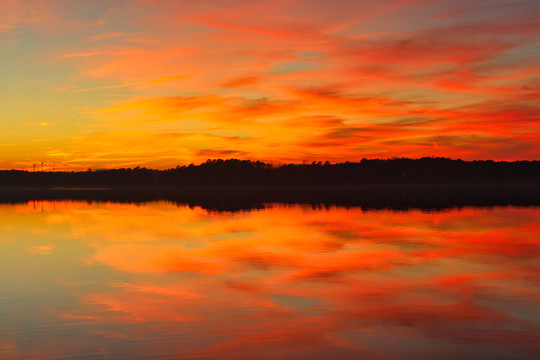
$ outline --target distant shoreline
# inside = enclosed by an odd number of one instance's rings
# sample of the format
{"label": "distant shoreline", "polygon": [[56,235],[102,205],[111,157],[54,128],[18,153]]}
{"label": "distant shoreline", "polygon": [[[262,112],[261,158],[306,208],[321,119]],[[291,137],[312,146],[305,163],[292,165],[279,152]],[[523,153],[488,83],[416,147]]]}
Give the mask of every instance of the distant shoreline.
{"label": "distant shoreline", "polygon": [[70,188],[18,187],[0,187],[0,203],[24,203],[32,201],[62,201],[66,200],[96,202],[143,203],[162,201],[193,207],[199,206],[207,210],[220,211],[244,211],[264,208],[269,204],[304,204],[316,207],[357,207],[368,210],[375,209],[407,210],[412,209],[437,210],[465,207],[523,206],[540,206],[540,185],[442,185],[381,185],[293,186],[130,186]]}
{"label": "distant shoreline", "polygon": [[276,167],[264,162],[232,159],[225,160],[219,159],[207,161],[199,165],[180,166],[164,170],[158,170],[137,167],[95,171],[71,172],[34,172],[15,170],[0,170],[0,187],[5,186],[52,188],[86,188],[140,186],[173,187],[196,186],[345,186],[395,185],[404,186],[460,185],[535,185],[540,184],[540,161],[520,161],[510,162],[453,160],[446,158],[430,158],[412,159],[402,158],[386,160],[375,159],[333,164],[318,162],[307,165],[289,164]]}
{"label": "distant shoreline", "polygon": [[233,159],[225,160],[209,160],[203,164],[178,167],[166,170],[156,170],[141,168],[78,172],[48,172],[0,171],[0,203],[15,203],[36,200],[71,200],[137,203],[156,201],[167,201],[219,211],[233,211],[257,209],[269,203],[298,204],[308,204],[317,207],[339,206],[372,209],[443,209],[467,206],[540,206],[540,161],[501,162],[487,161],[465,161],[442,158],[423,158],[419,159],[364,160],[355,163],[349,162],[337,164],[324,163],[313,163],[309,165],[286,165],[274,167],[267,163]]}

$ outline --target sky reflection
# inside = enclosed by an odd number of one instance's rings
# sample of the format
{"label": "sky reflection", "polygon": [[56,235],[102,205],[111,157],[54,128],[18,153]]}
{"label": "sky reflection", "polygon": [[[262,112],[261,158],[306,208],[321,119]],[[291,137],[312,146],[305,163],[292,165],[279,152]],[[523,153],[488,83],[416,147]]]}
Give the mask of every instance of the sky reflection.
{"label": "sky reflection", "polygon": [[353,208],[312,209],[306,206],[272,206],[263,210],[238,213],[210,213],[200,208],[181,207],[163,202],[136,205],[130,204],[44,201],[15,205],[0,205],[0,228],[1,298],[0,359],[56,358],[113,359],[121,358],[320,359],[479,359],[532,359],[539,350],[540,316],[540,261],[540,208],[520,208],[464,209],[441,212],[417,211],[364,211]]}

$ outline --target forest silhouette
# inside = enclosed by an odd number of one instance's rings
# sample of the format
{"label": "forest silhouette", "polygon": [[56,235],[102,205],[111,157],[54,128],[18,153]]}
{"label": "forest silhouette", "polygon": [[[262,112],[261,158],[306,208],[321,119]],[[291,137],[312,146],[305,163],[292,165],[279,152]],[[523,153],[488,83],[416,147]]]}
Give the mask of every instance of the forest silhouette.
{"label": "forest silhouette", "polygon": [[295,204],[308,204],[314,207],[342,206],[369,209],[388,209],[405,210],[413,208],[438,210],[466,206],[540,206],[540,161],[499,162],[491,161],[466,161],[443,158],[431,158],[411,159],[402,158],[386,160],[366,160],[334,164],[318,162],[309,164],[291,164],[276,166],[258,161],[230,159],[209,160],[199,165],[180,166],[165,170],[157,170],[138,167],[96,171],[60,172],[22,171],[16,170],[0,171],[0,203],[16,203],[37,200],[65,200],[104,201],[139,203],[151,201],[169,201],[179,205],[200,206],[211,211],[235,211],[259,209],[270,203]]}
{"label": "forest silhouette", "polygon": [[386,160],[375,159],[371,160],[363,159],[359,162],[331,163],[314,162],[310,164],[289,164],[277,166],[258,161],[231,159],[225,160],[219,159],[209,160],[199,165],[178,166],[174,168],[163,170],[148,169],[143,167],[90,171],[66,172],[62,171],[54,172],[9,170],[0,172],[0,186],[31,186],[35,187],[84,186],[94,187],[105,186],[173,186],[213,185],[217,186],[260,185],[272,186],[293,185],[440,185],[474,184],[479,185],[531,185],[540,184],[540,161],[470,161],[426,157],[419,159],[398,158]]}

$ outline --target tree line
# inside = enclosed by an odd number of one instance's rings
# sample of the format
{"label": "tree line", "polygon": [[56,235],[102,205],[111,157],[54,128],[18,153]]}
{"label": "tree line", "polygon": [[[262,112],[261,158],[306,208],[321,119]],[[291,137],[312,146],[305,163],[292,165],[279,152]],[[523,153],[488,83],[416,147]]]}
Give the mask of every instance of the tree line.
{"label": "tree line", "polygon": [[224,186],[266,185],[270,186],[347,185],[463,185],[469,184],[480,185],[540,185],[540,161],[516,161],[512,162],[487,160],[473,161],[454,160],[440,157],[425,157],[418,159],[401,158],[387,159],[363,159],[358,162],[331,163],[314,162],[310,164],[289,164],[274,166],[266,162],[234,159],[212,159],[198,165],[191,164],[164,170],[157,170],[140,167],[90,171],[58,171],[54,172],[10,170],[0,171],[0,186],[72,187],[77,186],[197,186],[201,185]]}

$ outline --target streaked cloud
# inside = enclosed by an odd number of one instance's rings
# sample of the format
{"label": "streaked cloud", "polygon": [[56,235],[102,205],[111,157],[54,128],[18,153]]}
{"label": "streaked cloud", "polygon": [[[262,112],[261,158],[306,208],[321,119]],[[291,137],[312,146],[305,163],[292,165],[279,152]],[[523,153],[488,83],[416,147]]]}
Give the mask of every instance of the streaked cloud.
{"label": "streaked cloud", "polygon": [[80,53],[66,54],[61,56],[60,58],[64,59],[65,58],[82,57],[95,56],[101,54],[98,52],[89,52],[87,53]]}
{"label": "streaked cloud", "polygon": [[[8,0],[4,35],[16,40],[10,50],[14,55],[4,65],[18,64],[17,74],[8,80],[21,89],[15,97],[10,87],[0,89],[10,96],[10,130],[20,130],[19,123],[53,123],[65,166],[108,166],[137,163],[166,167],[174,157],[179,164],[200,161],[205,153],[210,156],[231,155],[281,162],[311,160],[346,161],[364,157],[435,156],[507,160],[540,158],[540,121],[536,99],[540,94],[540,70],[536,60],[540,53],[540,23],[534,15],[540,10],[535,1],[521,1],[518,7],[499,0],[476,2],[442,0],[405,2],[396,0],[342,2],[339,6],[329,0],[280,2],[270,1],[226,2],[207,0],[199,2],[128,1],[107,4],[73,1],[65,9],[54,3]],[[152,138],[169,134],[190,134],[190,142],[166,140],[159,144],[160,157]],[[209,138],[213,136],[238,137],[243,139],[232,146]],[[133,157],[125,154],[122,146],[137,143]],[[31,149],[46,158],[51,149]],[[339,119],[339,124],[329,125],[324,119]],[[20,142],[25,140],[24,135],[13,135]]]}
{"label": "streaked cloud", "polygon": [[40,245],[38,246],[31,246],[27,248],[27,252],[38,255],[48,255],[52,253],[55,247],[54,245]]}
{"label": "streaked cloud", "polygon": [[117,88],[128,87],[145,84],[159,83],[162,82],[172,81],[189,77],[196,75],[178,75],[176,76],[171,76],[153,79],[135,82],[123,84],[114,85],[91,88],[83,89],[78,89],[72,90],[75,92],[80,92],[100,90],[116,89]]}
{"label": "streaked cloud", "polygon": [[38,126],[51,126],[55,125],[53,123],[45,122],[26,122],[27,125]]}

